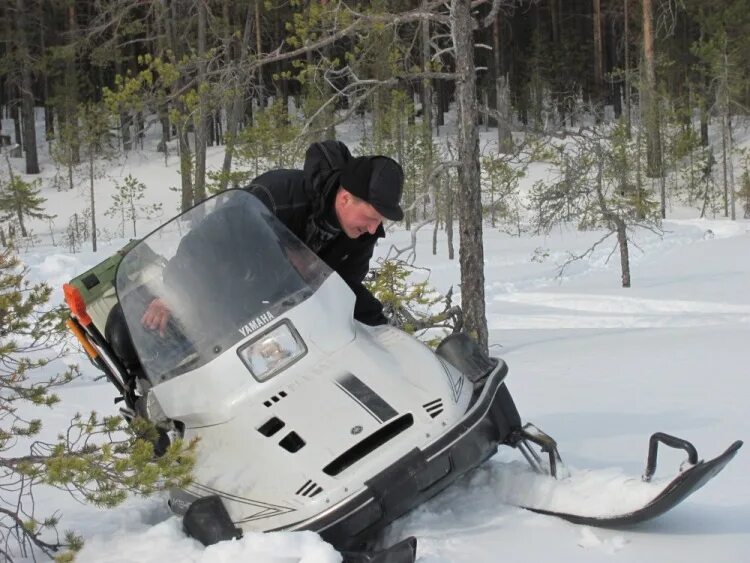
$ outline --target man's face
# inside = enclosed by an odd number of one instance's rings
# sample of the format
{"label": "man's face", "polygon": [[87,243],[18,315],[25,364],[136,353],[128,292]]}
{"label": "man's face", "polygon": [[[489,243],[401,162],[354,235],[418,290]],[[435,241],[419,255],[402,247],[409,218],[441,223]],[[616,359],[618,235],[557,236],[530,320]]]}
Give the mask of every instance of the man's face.
{"label": "man's face", "polygon": [[336,214],[342,229],[349,238],[357,238],[363,234],[367,233],[374,234],[383,221],[383,216],[370,204],[360,199],[355,197],[345,189],[341,189],[337,194],[335,201],[335,208]]}

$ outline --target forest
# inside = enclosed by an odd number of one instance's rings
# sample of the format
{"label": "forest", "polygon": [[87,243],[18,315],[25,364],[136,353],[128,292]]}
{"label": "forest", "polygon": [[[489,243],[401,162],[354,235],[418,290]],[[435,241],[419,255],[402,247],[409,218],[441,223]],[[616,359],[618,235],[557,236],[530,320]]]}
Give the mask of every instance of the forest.
{"label": "forest", "polygon": [[[46,143],[55,169],[53,184],[59,191],[87,185],[90,204],[65,231],[73,246],[82,238],[97,246],[97,166],[141,149],[148,134],[161,139],[153,149],[180,159],[180,207],[184,211],[210,194],[244,183],[270,168],[299,166],[308,143],[337,136],[337,125],[361,122],[360,152],[392,155],[407,171],[405,227],[410,230],[427,222],[453,233],[454,214],[459,224],[459,249],[467,324],[486,345],[482,265],[482,224],[485,219],[506,229],[543,231],[560,222],[573,222],[583,229],[604,226],[618,242],[623,286],[629,286],[628,230],[632,227],[658,228],[672,199],[697,208],[701,215],[750,215],[748,155],[734,143],[749,101],[750,7],[747,0],[595,0],[353,1],[103,0],[94,2],[14,0],[0,7],[0,110],[12,127],[0,132],[6,163],[2,184],[2,242],[27,234],[25,220],[44,217],[38,148]],[[555,166],[556,180],[536,183],[528,194],[519,194],[518,182],[533,161]],[[134,201],[148,187],[131,185],[122,187],[120,213],[135,215]],[[206,149],[224,146],[223,166],[207,170]],[[480,147],[479,132],[496,129],[494,148]],[[11,157],[24,159],[25,175],[13,174]],[[454,126],[445,125],[448,112],[455,111]]]}

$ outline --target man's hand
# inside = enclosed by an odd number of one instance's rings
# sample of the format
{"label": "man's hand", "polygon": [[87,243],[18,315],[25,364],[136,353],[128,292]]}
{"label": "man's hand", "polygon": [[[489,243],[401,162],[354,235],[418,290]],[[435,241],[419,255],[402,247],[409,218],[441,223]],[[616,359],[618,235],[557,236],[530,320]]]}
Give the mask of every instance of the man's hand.
{"label": "man's hand", "polygon": [[142,325],[146,328],[152,330],[156,330],[158,329],[160,336],[164,337],[167,324],[171,318],[171,314],[166,304],[163,300],[156,297],[148,306],[141,320]]}

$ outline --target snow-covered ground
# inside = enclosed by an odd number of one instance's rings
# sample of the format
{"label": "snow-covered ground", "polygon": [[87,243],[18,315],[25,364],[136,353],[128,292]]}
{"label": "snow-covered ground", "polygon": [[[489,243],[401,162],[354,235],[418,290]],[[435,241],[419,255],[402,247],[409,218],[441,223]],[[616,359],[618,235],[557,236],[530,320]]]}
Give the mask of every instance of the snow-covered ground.
{"label": "snow-covered ground", "polygon": [[[554,267],[528,261],[535,247],[582,249],[591,235],[559,233],[547,240],[514,239],[487,231],[487,310],[491,341],[503,346],[492,350],[510,365],[508,384],[521,414],[555,437],[565,462],[574,470],[571,482],[555,489],[557,508],[609,510],[614,502],[629,502],[643,492],[637,479],[644,469],[648,435],[659,430],[690,439],[706,459],[720,454],[733,440],[747,438],[747,347],[750,332],[750,224],[706,221],[666,222],[663,241],[648,233],[640,245],[644,252],[633,261],[633,288],[619,289],[619,266],[594,257],[564,279],[556,280]],[[744,483],[750,464],[743,450],[723,473],[670,513],[632,529],[600,530],[578,526],[503,505],[502,500],[526,499],[523,483],[501,464],[520,457],[513,451],[502,451],[491,463],[392,527],[391,538],[416,534],[420,542],[421,562],[545,561],[598,561],[617,551],[618,561],[746,561],[750,538],[750,488]],[[656,477],[665,477],[677,468],[685,454],[663,449]],[[455,276],[453,263],[445,268],[445,278]]]}
{"label": "snow-covered ground", "polygon": [[[750,221],[692,220],[686,212],[681,220],[667,220],[663,238],[644,230],[632,250],[632,289],[619,288],[619,261],[604,247],[558,276],[558,267],[570,251],[581,253],[602,235],[558,228],[548,237],[514,237],[485,228],[487,314],[493,355],[501,356],[510,366],[508,385],[523,417],[553,436],[574,476],[551,491],[526,473],[519,454],[508,449],[431,501],[391,526],[384,541],[388,545],[410,534],[419,537],[418,560],[423,563],[558,561],[684,561],[747,561],[750,550],[750,490],[744,478],[750,471],[750,457],[743,449],[724,472],[670,513],[634,528],[614,530],[591,529],[508,506],[530,490],[563,508],[606,510],[652,493],[638,479],[644,468],[648,436],[658,430],[690,439],[706,459],[721,453],[733,440],[750,437],[747,418],[750,370]],[[227,561],[330,563],[340,561],[334,550],[313,534],[248,534],[243,540],[206,548],[183,534],[179,520],[169,514],[163,498],[132,499],[116,509],[102,510],[78,504],[58,491],[45,491],[37,497],[38,510],[60,512],[63,527],[82,533],[87,541],[78,562]],[[43,224],[36,224],[40,242],[22,252],[33,281],[45,280],[56,288],[123,245],[121,238],[102,242],[100,252],[70,254],[61,246],[51,246]],[[85,376],[60,391],[63,402],[45,417],[46,431],[54,433],[75,411],[115,413],[112,390],[83,358],[79,358]],[[150,200],[165,202],[165,215],[171,215],[177,196],[167,186],[178,185],[174,156],[168,169],[158,154],[152,158],[137,156],[110,171],[111,176],[137,175],[148,184]],[[426,228],[419,234],[416,264],[430,268],[430,283],[443,293],[453,284],[460,296],[458,260],[449,261],[441,232],[437,257],[431,254],[431,235]],[[73,212],[85,208],[85,194],[43,190],[62,227]],[[662,449],[657,479],[671,475],[682,461],[683,453]],[[409,234],[395,229],[386,240],[400,246],[409,240]],[[110,180],[102,180],[101,209],[106,209]],[[212,150],[209,161],[219,162],[220,151]],[[386,243],[377,250],[381,257],[389,249]],[[531,259],[546,254],[544,262]]]}
{"label": "snow-covered ground", "polygon": [[[549,237],[513,237],[486,229],[487,312],[493,353],[504,358],[511,368],[508,383],[523,417],[555,436],[573,479],[554,488],[556,507],[607,511],[650,494],[637,479],[643,470],[648,436],[658,430],[689,438],[706,458],[719,454],[732,440],[749,436],[747,347],[750,337],[750,230],[749,222],[703,221],[666,222],[663,240],[645,231],[634,256],[632,289],[620,289],[618,264],[606,261],[608,249],[571,269],[560,279],[556,267],[566,250],[581,250],[597,238],[596,234],[562,230]],[[619,561],[742,561],[750,546],[750,491],[745,480],[750,464],[744,451],[714,480],[670,513],[633,529],[603,530],[582,527],[508,506],[503,501],[519,501],[530,478],[518,453],[508,450],[433,500],[393,525],[386,536],[386,544],[411,534],[419,538],[419,561],[429,563],[549,560],[564,561],[599,561],[616,552]],[[179,521],[167,511],[163,499],[131,500],[122,507],[106,511],[76,504],[58,493],[49,494],[48,506],[61,509],[65,525],[87,536],[79,561],[202,561],[335,562],[339,556],[312,534],[251,535],[236,543],[205,548],[182,534]],[[82,362],[86,376],[61,393],[64,403],[46,423],[50,429],[76,410],[114,411],[109,384],[93,381],[95,371]],[[58,285],[102,257],[88,252],[69,256],[52,247],[23,254],[33,277]],[[442,291],[459,282],[458,264],[447,260],[444,239],[434,257],[427,232],[419,240],[417,262],[431,269],[430,283]],[[663,449],[657,478],[669,476],[679,465],[683,454]],[[536,248],[544,248],[551,256],[543,263],[530,261]],[[404,243],[409,234],[395,231],[388,240]],[[550,495],[536,479],[536,494]]]}

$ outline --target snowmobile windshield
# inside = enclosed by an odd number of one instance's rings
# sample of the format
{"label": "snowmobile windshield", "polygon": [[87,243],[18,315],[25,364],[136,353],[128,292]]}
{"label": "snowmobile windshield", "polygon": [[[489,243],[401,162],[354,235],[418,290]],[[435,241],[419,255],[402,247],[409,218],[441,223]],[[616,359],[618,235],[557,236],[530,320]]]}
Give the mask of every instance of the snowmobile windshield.
{"label": "snowmobile windshield", "polygon": [[[116,275],[117,295],[130,336],[143,369],[154,385],[208,363],[249,334],[311,296],[332,271],[271,213],[257,198],[241,190],[229,190],[202,203],[148,235],[123,257]],[[155,317],[163,322],[152,328]]]}

